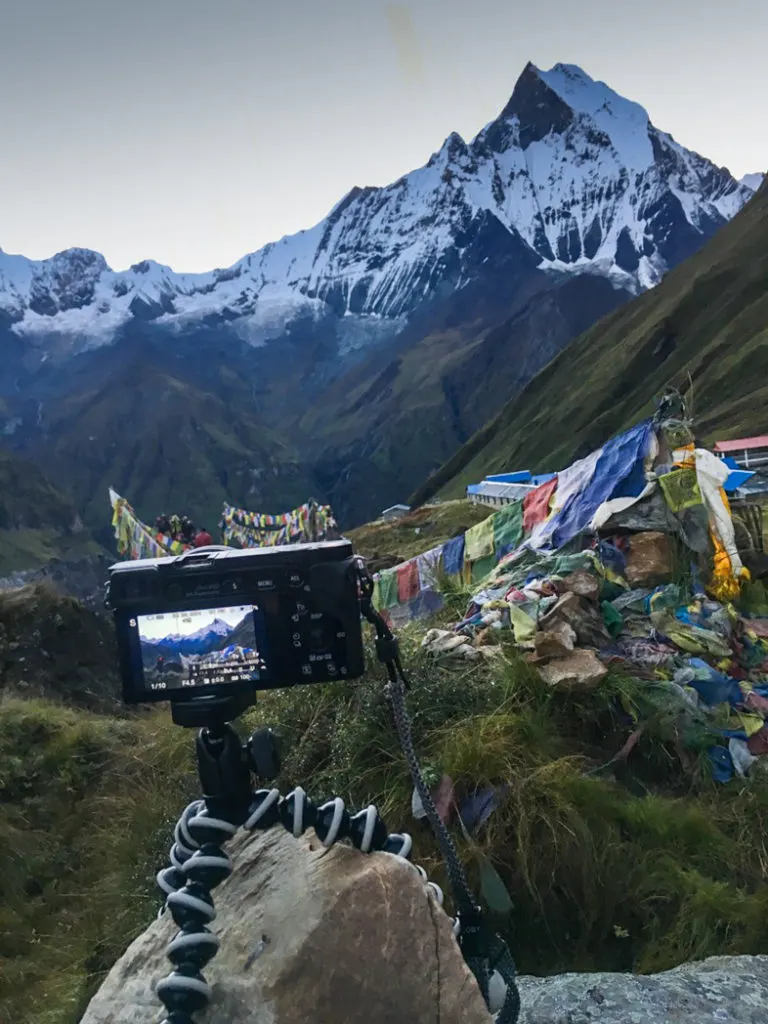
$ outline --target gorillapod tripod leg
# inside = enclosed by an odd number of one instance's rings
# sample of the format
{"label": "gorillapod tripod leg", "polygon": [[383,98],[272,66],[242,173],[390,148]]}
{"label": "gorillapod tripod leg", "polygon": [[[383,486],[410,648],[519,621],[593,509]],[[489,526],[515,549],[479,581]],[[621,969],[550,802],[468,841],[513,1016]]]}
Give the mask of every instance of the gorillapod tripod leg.
{"label": "gorillapod tripod leg", "polygon": [[[201,972],[218,950],[219,940],[207,927],[216,917],[211,890],[231,874],[231,862],[223,847],[246,819],[252,796],[249,766],[239,737],[229,723],[199,730],[196,740],[196,758],[203,799],[191,805],[179,821],[171,854],[173,878],[159,879],[167,894],[167,908],[180,930],[168,947],[167,954],[175,969],[170,975],[158,983],[157,994],[169,1013],[164,1024],[194,1024],[192,1014],[204,1008],[210,999],[210,990]],[[179,889],[173,884],[184,882]]]}

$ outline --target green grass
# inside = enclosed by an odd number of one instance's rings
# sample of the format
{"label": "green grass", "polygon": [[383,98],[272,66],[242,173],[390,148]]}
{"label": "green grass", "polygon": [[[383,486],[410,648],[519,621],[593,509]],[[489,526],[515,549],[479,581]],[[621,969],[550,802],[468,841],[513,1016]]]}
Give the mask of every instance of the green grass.
{"label": "green grass", "polygon": [[[498,664],[432,662],[421,647],[421,630],[413,624],[402,632],[403,657],[412,684],[407,696],[417,750],[430,783],[450,774],[459,802],[478,787],[506,783],[506,794],[484,828],[470,838],[451,826],[475,891],[488,897],[488,864],[495,868],[512,898],[512,913],[494,919],[508,938],[523,972],[542,973],[570,970],[661,970],[695,957],[768,951],[768,762],[760,761],[750,782],[716,787],[704,765],[710,730],[705,720],[688,722],[682,756],[678,699],[660,682],[643,682],[613,670],[593,692],[552,691],[504,640]],[[167,708],[123,718],[65,707],[62,703],[7,697],[0,707],[0,1017],[24,1024],[75,1024],[89,996],[132,938],[150,922],[160,904],[153,877],[166,861],[174,821],[198,788],[192,767],[194,735],[172,725]],[[380,670],[369,647],[370,669],[362,681],[265,693],[237,725],[243,734],[268,723],[283,739],[282,790],[301,783],[316,801],[338,794],[354,809],[376,802],[391,831],[407,830],[414,836],[416,859],[451,895],[430,829],[410,817],[412,782],[394,730]],[[636,745],[625,760],[616,756],[640,722],[644,725]]]}
{"label": "green grass", "polygon": [[557,471],[653,410],[653,397],[671,383],[687,392],[689,411],[695,416],[697,432],[707,441],[764,432],[768,393],[768,189],[764,189],[696,255],[668,274],[660,285],[600,321],[562,352],[413,495],[410,502],[415,505],[438,493],[448,497],[459,495],[467,483],[475,482],[489,473],[525,467],[537,471]]}
{"label": "green grass", "polygon": [[0,797],[4,809],[0,824],[0,1018],[9,1020],[64,1024],[78,1020],[86,1001],[127,943],[146,926],[159,904],[152,878],[167,849],[172,824],[194,787],[190,766],[191,738],[162,715],[139,721],[111,719],[38,701],[12,699],[0,703]]}
{"label": "green grass", "polygon": [[494,510],[488,506],[471,504],[464,500],[456,500],[433,506],[420,508],[400,519],[387,522],[375,522],[346,532],[346,536],[353,542],[356,552],[370,559],[391,558],[401,562],[424,552],[452,538],[487,518]]}

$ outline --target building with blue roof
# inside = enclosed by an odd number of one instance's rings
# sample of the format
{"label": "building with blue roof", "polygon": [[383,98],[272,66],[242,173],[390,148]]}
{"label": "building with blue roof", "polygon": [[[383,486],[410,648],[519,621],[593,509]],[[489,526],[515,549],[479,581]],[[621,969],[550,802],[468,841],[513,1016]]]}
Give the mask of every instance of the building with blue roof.
{"label": "building with blue roof", "polygon": [[466,499],[474,503],[484,504],[496,507],[520,500],[537,487],[553,478],[557,474],[544,474],[534,475],[527,471],[518,471],[506,473],[488,475],[480,484],[469,485],[466,490]]}

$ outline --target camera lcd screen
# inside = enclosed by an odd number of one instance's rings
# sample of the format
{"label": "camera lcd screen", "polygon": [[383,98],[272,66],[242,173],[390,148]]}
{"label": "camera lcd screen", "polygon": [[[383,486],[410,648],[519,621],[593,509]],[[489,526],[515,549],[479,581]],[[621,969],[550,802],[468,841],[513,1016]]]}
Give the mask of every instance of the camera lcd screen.
{"label": "camera lcd screen", "polygon": [[177,690],[183,688],[208,687],[226,684],[258,683],[267,673],[265,644],[266,630],[264,613],[256,604],[241,605],[168,612],[135,616],[128,621],[139,648],[145,691]]}

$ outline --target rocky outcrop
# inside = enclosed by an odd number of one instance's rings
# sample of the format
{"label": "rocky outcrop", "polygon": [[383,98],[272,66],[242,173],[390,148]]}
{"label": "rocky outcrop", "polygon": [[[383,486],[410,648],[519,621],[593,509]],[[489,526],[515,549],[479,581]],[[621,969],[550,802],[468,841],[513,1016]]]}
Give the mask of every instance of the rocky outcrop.
{"label": "rocky outcrop", "polygon": [[[204,972],[213,994],[207,1012],[196,1015],[201,1024],[403,1024],[491,1024],[492,1019],[453,937],[449,918],[428,894],[417,872],[388,854],[365,855],[339,844],[326,851],[311,831],[298,840],[282,830],[273,829],[265,834],[239,835],[228,848],[235,864],[234,874],[214,892],[217,917],[211,929],[221,938],[221,949]],[[85,1012],[81,1024],[155,1024],[163,1012],[153,987],[171,972],[163,951],[177,930],[167,914],[136,939],[112,970]]]}
{"label": "rocky outcrop", "polygon": [[41,568],[18,570],[0,578],[0,592],[14,590],[20,587],[42,583],[49,583],[64,595],[75,597],[86,607],[101,611],[104,605],[104,591],[108,568],[112,563],[113,559],[98,555],[87,555],[82,558],[68,561],[60,558],[52,558]]}
{"label": "rocky outcrop", "polygon": [[569,974],[548,978],[520,978],[520,986],[523,1009],[520,1024],[719,1024],[764,1024],[768,1014],[768,956],[715,957],[652,976],[624,974]]}
{"label": "rocky outcrop", "polygon": [[[540,666],[539,670],[544,680],[553,687],[593,688],[607,675],[607,668],[599,659],[596,652],[590,649],[578,649],[558,657],[546,664]],[[539,636],[548,634],[536,634]]]}
{"label": "rocky outcrop", "polygon": [[119,666],[113,626],[106,616],[86,607],[74,598],[63,594],[48,582],[35,583],[5,590],[0,585],[0,696],[13,695],[62,702],[69,706],[112,715],[125,713],[119,698],[120,690]]}
{"label": "rocky outcrop", "polygon": [[[200,1024],[489,1024],[493,1022],[451,933],[450,920],[427,892],[418,874],[402,862],[384,853],[366,856],[339,844],[326,851],[311,831],[298,840],[278,828],[263,834],[238,836],[229,847],[236,870],[214,893],[217,917],[211,929],[221,938],[220,950],[204,972],[213,994],[208,1010],[197,1015]],[[763,1024],[768,1003],[768,956],[715,957],[655,975],[591,973],[519,978],[522,1024]],[[80,1024],[155,1024],[163,1015],[154,986],[171,971],[163,950],[177,931],[168,914],[151,925],[124,953],[90,1004]]]}

